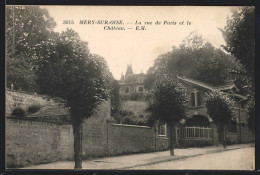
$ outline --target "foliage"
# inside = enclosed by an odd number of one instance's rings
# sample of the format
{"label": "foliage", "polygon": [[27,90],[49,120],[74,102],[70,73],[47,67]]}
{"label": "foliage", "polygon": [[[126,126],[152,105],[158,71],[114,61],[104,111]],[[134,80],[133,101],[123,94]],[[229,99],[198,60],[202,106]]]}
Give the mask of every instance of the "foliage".
{"label": "foliage", "polygon": [[96,54],[90,54],[90,58],[91,56],[93,60],[96,60],[97,67],[99,68],[101,72],[101,76],[103,77],[104,81],[104,82],[106,85],[107,89],[111,89],[112,84],[114,80],[113,76],[107,64],[105,59],[102,57]]}
{"label": "foliage", "polygon": [[240,61],[240,62],[245,68],[252,79],[254,79],[255,69],[255,8],[253,7],[243,7],[233,11],[232,14],[231,18],[228,18],[227,21],[226,25],[223,30],[221,29],[220,29],[224,38],[226,42],[226,45],[222,47],[226,50],[226,51],[231,53],[236,58]]}
{"label": "foliage", "polygon": [[90,54],[86,42],[81,41],[79,35],[71,29],[68,29],[57,36],[41,42],[36,50],[37,63],[36,72],[37,78],[36,82],[41,93],[46,94],[64,99],[70,108],[72,125],[73,126],[74,142],[74,150],[75,168],[82,168],[82,136],[83,128],[82,124],[84,120],[92,115],[96,108],[103,100],[107,100],[109,96],[109,83],[111,74],[105,61],[102,57]]}
{"label": "foliage", "polygon": [[26,117],[26,112],[23,108],[19,107],[15,107],[12,111],[11,116],[18,117],[23,118],[21,117]]}
{"label": "foliage", "polygon": [[[34,54],[34,49],[41,41],[46,41],[48,37],[50,32],[52,31],[56,24],[53,19],[49,15],[47,10],[36,6],[7,6],[6,11],[6,33],[7,49],[7,53],[12,53],[13,38],[14,36],[15,44],[15,55],[23,54],[29,56],[24,59],[30,59],[30,56]],[[13,26],[14,28],[15,33],[13,33]]]}
{"label": "foliage", "polygon": [[215,49],[210,43],[206,43],[204,47],[200,50],[200,55],[197,60],[197,68],[192,71],[191,72],[189,76],[194,79],[216,86],[223,85],[228,78],[230,71],[239,70],[241,67],[239,63],[231,56],[226,54],[221,50],[219,49]]}
{"label": "foliage", "polygon": [[145,96],[145,94],[143,93],[139,93],[135,92],[130,95],[130,100],[137,101],[139,101],[144,100]]}
{"label": "foliage", "polygon": [[149,116],[144,114],[138,115],[129,110],[125,110],[121,109],[113,116],[113,118],[116,122],[117,123],[123,124],[138,125],[147,125],[151,126],[152,123],[151,122],[149,117],[147,117]]}
{"label": "foliage", "polygon": [[27,110],[28,112],[28,113],[32,114],[38,112],[41,108],[41,106],[36,104],[32,104],[34,105],[30,105]]}
{"label": "foliage", "polygon": [[119,84],[117,80],[113,80],[112,84],[111,85],[110,95],[111,105],[111,115],[113,116],[119,111],[121,106],[120,101],[119,88]]}
{"label": "foliage", "polygon": [[[149,121],[156,121],[156,120],[162,123],[167,123],[170,129],[169,142],[170,153],[173,157],[174,153],[174,140],[173,136],[174,126],[177,127],[176,126],[181,120],[182,119],[186,117],[186,114],[189,108],[188,104],[189,100],[186,93],[186,89],[178,82],[177,77],[175,77],[171,74],[165,74],[165,75],[155,81],[153,88],[150,92],[150,94],[148,100],[148,109],[147,109],[150,113],[151,120]],[[178,144],[177,140],[176,139],[176,144]]]}
{"label": "foliage", "polygon": [[151,117],[162,122],[171,123],[177,124],[175,123],[177,123],[186,116],[186,113],[188,109],[188,104],[189,100],[186,93],[186,89],[178,82],[178,80],[166,75],[166,76],[163,77],[155,81],[153,90],[151,90],[150,97],[148,102],[149,106],[148,107],[148,111],[150,111],[151,115]]}
{"label": "foliage", "polygon": [[206,104],[207,112],[212,119],[217,123],[224,124],[231,120],[234,114],[233,108],[234,106],[234,101],[230,99],[227,95],[223,93],[218,91],[214,91],[214,92],[207,94]]}
{"label": "foliage", "polygon": [[148,71],[148,75],[144,83],[146,89],[151,89],[153,82],[157,79],[164,74],[175,74],[180,76],[184,76],[216,86],[219,86],[225,84],[225,81],[228,77],[230,71],[235,70],[239,70],[241,67],[239,63],[231,56],[225,53],[220,49],[216,49],[209,43],[204,40],[200,34],[192,32],[180,45],[179,48],[173,47],[172,51],[158,57],[155,61],[153,66]]}
{"label": "foliage", "polygon": [[144,88],[149,91],[150,89],[151,91],[154,81],[155,83],[156,77],[152,66],[151,68],[149,68],[148,72],[147,70],[147,75],[145,79],[144,80],[143,85],[144,83]]}
{"label": "foliage", "polygon": [[91,116],[91,115],[98,104],[104,99],[108,98],[106,79],[109,73],[108,70],[103,69],[107,67],[104,59],[90,54],[86,42],[81,41],[77,33],[69,29],[66,31],[61,33],[59,38],[55,40],[50,40],[41,43],[41,48],[38,52],[38,63],[39,67],[36,72],[38,77],[37,82],[41,91],[49,95],[60,97],[66,100],[69,107],[71,107],[72,119],[81,122],[87,117]]}
{"label": "foliage", "polygon": [[205,43],[205,39],[203,38],[201,34],[200,34],[196,31],[192,31],[182,42],[180,45],[181,50],[182,49],[195,50],[202,48]]}
{"label": "foliage", "polygon": [[245,71],[241,72],[237,72],[240,77],[236,82],[236,83],[243,94],[246,94],[248,97],[248,109],[250,118],[249,119],[249,123],[250,127],[254,130],[255,116],[255,7],[242,7],[234,10],[231,17],[227,19],[226,25],[224,29],[220,29],[225,40],[226,44],[223,48],[228,52],[232,54],[243,66]]}
{"label": "foliage", "polygon": [[15,89],[20,89],[29,92],[33,92],[37,91],[35,80],[36,80],[34,69],[35,63],[35,53],[36,49],[42,41],[46,41],[53,33],[53,29],[56,25],[53,19],[49,15],[47,10],[36,6],[6,6],[6,40],[7,80],[7,85],[9,88],[12,83]]}
{"label": "foliage", "polygon": [[225,133],[225,128],[228,123],[232,118],[234,115],[233,106],[234,108],[234,101],[229,98],[228,96],[223,93],[218,91],[214,91],[214,92],[207,94],[206,105],[207,112],[209,116],[213,119],[216,124],[218,128],[218,132],[219,138],[223,143],[224,148],[226,144]]}
{"label": "foliage", "polygon": [[119,123],[123,124],[140,125],[151,125],[150,119],[146,111],[147,105],[147,103],[143,101],[123,101],[121,104],[120,109],[112,116],[118,124]]}
{"label": "foliage", "polygon": [[6,76],[7,87],[9,87],[10,88],[12,84],[14,85],[14,89],[19,90],[28,91],[26,92],[31,92],[36,90],[36,82],[35,84],[36,77],[34,72],[31,67],[29,63],[25,61],[26,60],[20,57],[11,57],[7,56],[6,61],[7,59],[7,78]]}

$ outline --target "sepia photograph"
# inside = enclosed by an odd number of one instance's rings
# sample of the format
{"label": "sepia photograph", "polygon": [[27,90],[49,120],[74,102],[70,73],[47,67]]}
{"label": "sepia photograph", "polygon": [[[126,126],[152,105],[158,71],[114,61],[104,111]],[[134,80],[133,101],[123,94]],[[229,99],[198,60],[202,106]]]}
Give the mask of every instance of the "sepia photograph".
{"label": "sepia photograph", "polygon": [[5,13],[5,43],[6,78],[5,101],[5,169],[34,170],[184,170],[255,170],[255,6],[139,6],[51,5],[7,5]]}

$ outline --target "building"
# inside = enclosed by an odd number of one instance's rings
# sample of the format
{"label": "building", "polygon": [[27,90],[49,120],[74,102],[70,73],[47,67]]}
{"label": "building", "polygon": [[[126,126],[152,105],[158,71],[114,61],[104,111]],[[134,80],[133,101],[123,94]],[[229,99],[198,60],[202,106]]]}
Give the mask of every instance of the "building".
{"label": "building", "polygon": [[[249,116],[246,107],[246,102],[247,98],[244,96],[239,94],[239,91],[232,80],[230,79],[226,81],[225,85],[221,86],[214,86],[192,79],[185,77],[177,76],[179,82],[183,84],[187,88],[187,93],[190,97],[190,107],[188,113],[188,117],[183,124],[178,130],[178,137],[182,145],[195,145],[199,143],[203,145],[208,144],[217,144],[220,142],[218,136],[217,127],[212,118],[208,115],[206,110],[205,103],[206,94],[211,92],[217,90],[221,91],[229,95],[235,102],[235,114],[232,119],[228,124],[227,129],[227,142],[231,144],[233,143],[250,142],[254,140],[254,135],[253,131],[249,127]],[[138,74],[134,74],[131,65],[128,65],[125,76],[123,74],[119,82],[120,88],[120,96],[125,100],[137,100],[132,97],[146,93],[143,82],[147,75],[142,73]],[[163,139],[167,139],[169,132],[168,128],[166,124],[161,124],[158,126],[158,137]]]}
{"label": "building", "polygon": [[141,95],[146,92],[145,88],[144,87],[144,80],[146,76],[147,75],[143,73],[135,74],[134,74],[132,69],[132,65],[127,65],[127,69],[125,75],[122,75],[120,80],[119,81],[120,90],[119,91],[120,95],[126,99],[131,97],[133,94],[137,95]]}
{"label": "building", "polygon": [[187,92],[190,96],[190,109],[188,114],[190,118],[193,118],[196,125],[199,126],[208,126],[210,125],[206,122],[201,121],[203,120],[197,120],[199,121],[195,122],[198,117],[200,116],[200,118],[206,117],[210,123],[213,120],[208,115],[206,111],[205,105],[205,101],[206,93],[208,93],[212,91],[217,90],[221,91],[229,95],[235,102],[235,106],[236,114],[233,118],[234,121],[247,125],[247,119],[248,117],[246,113],[245,104],[246,97],[239,95],[239,91],[233,82],[230,81],[225,84],[227,85],[222,86],[214,87],[210,85],[191,79],[184,77],[178,77],[179,81],[187,88]]}
{"label": "building", "polygon": [[[187,94],[190,95],[190,108],[188,112],[188,117],[182,127],[178,129],[178,137],[181,145],[195,145],[199,143],[202,144],[218,144],[219,140],[217,132],[217,127],[211,117],[207,113],[206,109],[205,104],[206,93],[216,90],[222,91],[230,96],[235,102],[235,114],[231,121],[228,123],[227,130],[227,141],[229,144],[236,143],[250,142],[254,140],[254,135],[252,130],[248,126],[248,121],[249,117],[247,113],[247,109],[245,107],[246,97],[239,94],[239,91],[233,82],[229,81],[223,86],[214,87],[210,85],[188,78],[178,76],[179,81],[185,86],[187,90]],[[163,124],[164,125],[159,126],[158,131],[159,135],[162,136],[168,137],[167,125]]]}

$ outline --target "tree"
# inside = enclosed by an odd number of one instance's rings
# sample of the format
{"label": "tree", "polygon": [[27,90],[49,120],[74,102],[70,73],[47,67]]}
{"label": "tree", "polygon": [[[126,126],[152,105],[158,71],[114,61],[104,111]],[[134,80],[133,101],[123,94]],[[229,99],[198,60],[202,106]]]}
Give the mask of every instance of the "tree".
{"label": "tree", "polygon": [[171,155],[174,155],[174,146],[173,139],[174,141],[173,135],[175,125],[180,122],[180,120],[184,118],[188,109],[188,104],[189,100],[187,97],[185,88],[177,81],[177,79],[172,77],[172,75],[166,75],[155,81],[153,89],[151,90],[150,97],[148,101],[149,106],[147,110],[151,113],[151,118],[160,122],[167,123],[169,127],[170,131],[170,141],[169,146]]}
{"label": "tree", "polygon": [[6,11],[6,45],[7,77],[7,85],[9,88],[12,83],[15,89],[19,89],[30,92],[34,92],[37,91],[35,84],[35,74],[34,70],[35,62],[35,52],[37,48],[41,42],[46,41],[53,35],[53,30],[56,24],[53,19],[49,15],[47,9],[42,9],[36,6],[7,6]]}
{"label": "tree", "polygon": [[[239,73],[240,77],[239,83],[243,84],[242,91],[244,91],[248,97],[249,120],[253,129],[255,117],[254,115],[255,107],[255,7],[241,7],[243,8],[238,8],[233,11],[231,17],[227,19],[226,25],[224,29],[220,29],[224,38],[226,42],[226,46],[222,46],[226,51],[230,53],[243,65],[244,69],[243,74]],[[246,77],[244,74],[246,71]]]}
{"label": "tree", "polygon": [[111,87],[110,93],[111,107],[111,115],[113,116],[117,115],[120,110],[120,105],[121,107],[120,102],[119,88],[119,84],[117,80],[113,80]]}
{"label": "tree", "polygon": [[54,20],[49,15],[48,11],[39,7],[35,6],[7,6],[6,11],[6,35],[7,49],[7,53],[11,53],[15,55],[24,54],[28,56],[28,57],[24,59],[30,59],[30,56],[34,54],[34,48],[42,41],[46,41],[48,38],[50,32],[52,32],[56,24]]}
{"label": "tree", "polygon": [[228,55],[221,50],[222,49],[217,49],[213,47],[210,43],[206,43],[200,50],[200,54],[196,54],[197,56],[196,61],[197,59],[197,67],[193,70],[190,72],[189,77],[194,79],[211,85],[216,86],[224,85],[229,76],[231,71],[237,71],[241,69],[241,64],[238,63],[233,56],[229,55]]}
{"label": "tree", "polygon": [[173,47],[172,51],[165,54],[159,56],[155,61],[153,67],[149,69],[147,77],[145,81],[145,87],[149,89],[155,80],[162,75],[166,73],[177,74],[180,76],[185,76],[215,86],[219,86],[225,84],[225,80],[227,80],[230,71],[236,70],[237,71],[240,69],[241,65],[237,62],[233,56],[226,54],[223,50],[214,48],[210,43],[205,41],[202,36],[197,33],[192,32],[187,38],[185,38],[178,48]]}
{"label": "tree", "polygon": [[232,13],[232,17],[227,19],[227,23],[224,29],[220,29],[224,38],[226,42],[226,45],[222,47],[228,52],[232,54],[235,58],[237,58],[247,71],[250,77],[254,80],[255,68],[255,8],[253,7],[243,7],[233,11]]}
{"label": "tree", "polygon": [[182,42],[180,45],[181,50],[182,49],[195,50],[202,48],[205,44],[205,40],[202,36],[201,34],[200,34],[196,31],[192,31]]}
{"label": "tree", "polygon": [[108,99],[108,90],[106,82],[107,75],[109,75],[108,69],[103,69],[107,67],[105,60],[90,54],[86,42],[81,41],[79,35],[71,29],[67,29],[67,31],[61,33],[58,39],[45,41],[42,42],[37,53],[38,66],[36,71],[37,77],[37,84],[42,93],[52,96],[59,97],[65,100],[71,111],[71,120],[73,128],[74,140],[74,150],[75,168],[82,168],[82,124],[84,120],[92,115],[96,107],[104,100]]}
{"label": "tree", "polygon": [[223,144],[223,147],[226,148],[226,134],[225,136],[226,130],[226,126],[230,120],[231,120],[234,115],[234,113],[233,109],[234,103],[228,96],[223,93],[219,91],[214,91],[211,93],[207,94],[206,105],[207,112],[208,114],[213,120],[216,124],[218,128],[217,130],[218,132],[219,137]]}
{"label": "tree", "polygon": [[21,90],[25,91],[36,90],[36,82],[35,84],[36,77],[34,72],[30,66],[24,59],[18,57],[11,57],[7,56],[6,61],[7,59],[7,75],[6,79],[7,87],[11,87],[12,84],[15,90]]}

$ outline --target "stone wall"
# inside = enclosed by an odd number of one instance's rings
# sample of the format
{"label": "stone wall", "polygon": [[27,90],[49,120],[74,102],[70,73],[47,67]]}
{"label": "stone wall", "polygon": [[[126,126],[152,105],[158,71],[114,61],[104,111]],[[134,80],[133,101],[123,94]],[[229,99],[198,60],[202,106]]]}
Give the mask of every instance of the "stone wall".
{"label": "stone wall", "polygon": [[108,123],[108,151],[109,155],[115,155],[127,153],[145,152],[154,150],[154,132],[153,128],[152,128],[145,126],[125,125],[121,124],[116,124]]}
{"label": "stone wall", "polygon": [[27,119],[13,118],[7,118],[6,121],[6,145],[7,167],[21,167],[33,164],[37,164],[44,163],[61,160],[67,160],[73,158],[73,135],[72,126],[67,124],[53,123],[48,122],[32,121]]}
{"label": "stone wall", "polygon": [[192,140],[191,139],[189,140],[179,140],[179,145],[182,147],[196,147],[209,146],[213,145],[213,141],[212,139],[206,140],[194,140],[196,139]]}
{"label": "stone wall", "polygon": [[[6,119],[6,144],[7,166],[8,168],[15,167],[22,167],[30,165],[52,162],[63,160],[73,160],[73,130],[71,125],[66,124],[42,121],[33,121],[27,118],[13,118],[11,117]],[[107,156],[141,152],[160,151],[168,149],[168,132],[166,136],[158,136],[153,127],[142,126],[115,124],[107,120],[107,112],[109,104],[105,103],[102,108],[83,124],[83,157],[86,158],[101,156]],[[192,142],[190,141],[186,143],[180,140],[179,142],[182,147],[211,145],[212,143],[216,144],[220,143],[218,137],[215,124],[211,124],[213,131],[213,139],[209,142]],[[249,142],[253,141],[254,137],[249,137],[248,135],[250,131],[242,127],[242,142]],[[232,138],[232,143],[237,143],[238,134],[228,134],[227,138]]]}
{"label": "stone wall", "polygon": [[[39,120],[43,117],[32,117],[18,118],[10,117],[6,118],[6,144],[7,166],[8,168],[17,167],[21,167],[38,164],[58,161],[63,160],[73,160],[73,156],[74,152],[73,147],[74,136],[71,124],[45,120]],[[110,120],[110,104],[106,101],[100,105],[92,116],[83,123],[83,138],[82,142],[83,154],[83,158],[87,158],[101,156],[107,156],[150,151],[159,150],[164,150],[168,148],[168,143],[167,138],[161,139],[156,137],[154,128],[142,126],[115,124]]]}
{"label": "stone wall", "polygon": [[169,143],[169,138],[168,138],[164,136],[157,136],[155,141],[156,145],[156,150],[159,151],[167,150],[169,148],[168,141]]}
{"label": "stone wall", "polygon": [[241,127],[241,142],[244,143],[253,142],[255,141],[255,137],[254,132],[250,130],[245,126],[246,127],[242,126]]}
{"label": "stone wall", "polygon": [[[8,168],[21,167],[64,160],[73,160],[73,138],[74,140],[72,126],[67,124],[34,121],[24,118],[23,119],[10,117],[11,118],[6,119],[6,144],[7,166]],[[82,143],[83,149],[83,158],[87,158],[101,156],[107,156],[124,154],[133,153],[155,151],[155,146],[154,137],[155,139],[154,129],[146,126],[137,126],[114,124],[103,119],[102,115],[94,119],[94,116],[87,120],[83,125],[83,139]],[[162,145],[167,142],[160,143],[160,140],[157,140],[157,144]],[[158,149],[162,151],[166,149]]]}
{"label": "stone wall", "polygon": [[235,144],[239,143],[239,133],[238,132],[234,133],[230,132],[227,132],[226,137],[227,144]]}
{"label": "stone wall", "polygon": [[102,105],[100,105],[94,114],[88,119],[83,123],[83,139],[82,143],[83,145],[83,158],[87,158],[91,156],[103,156],[107,155],[107,121],[109,120],[110,116],[110,103],[105,101]]}

